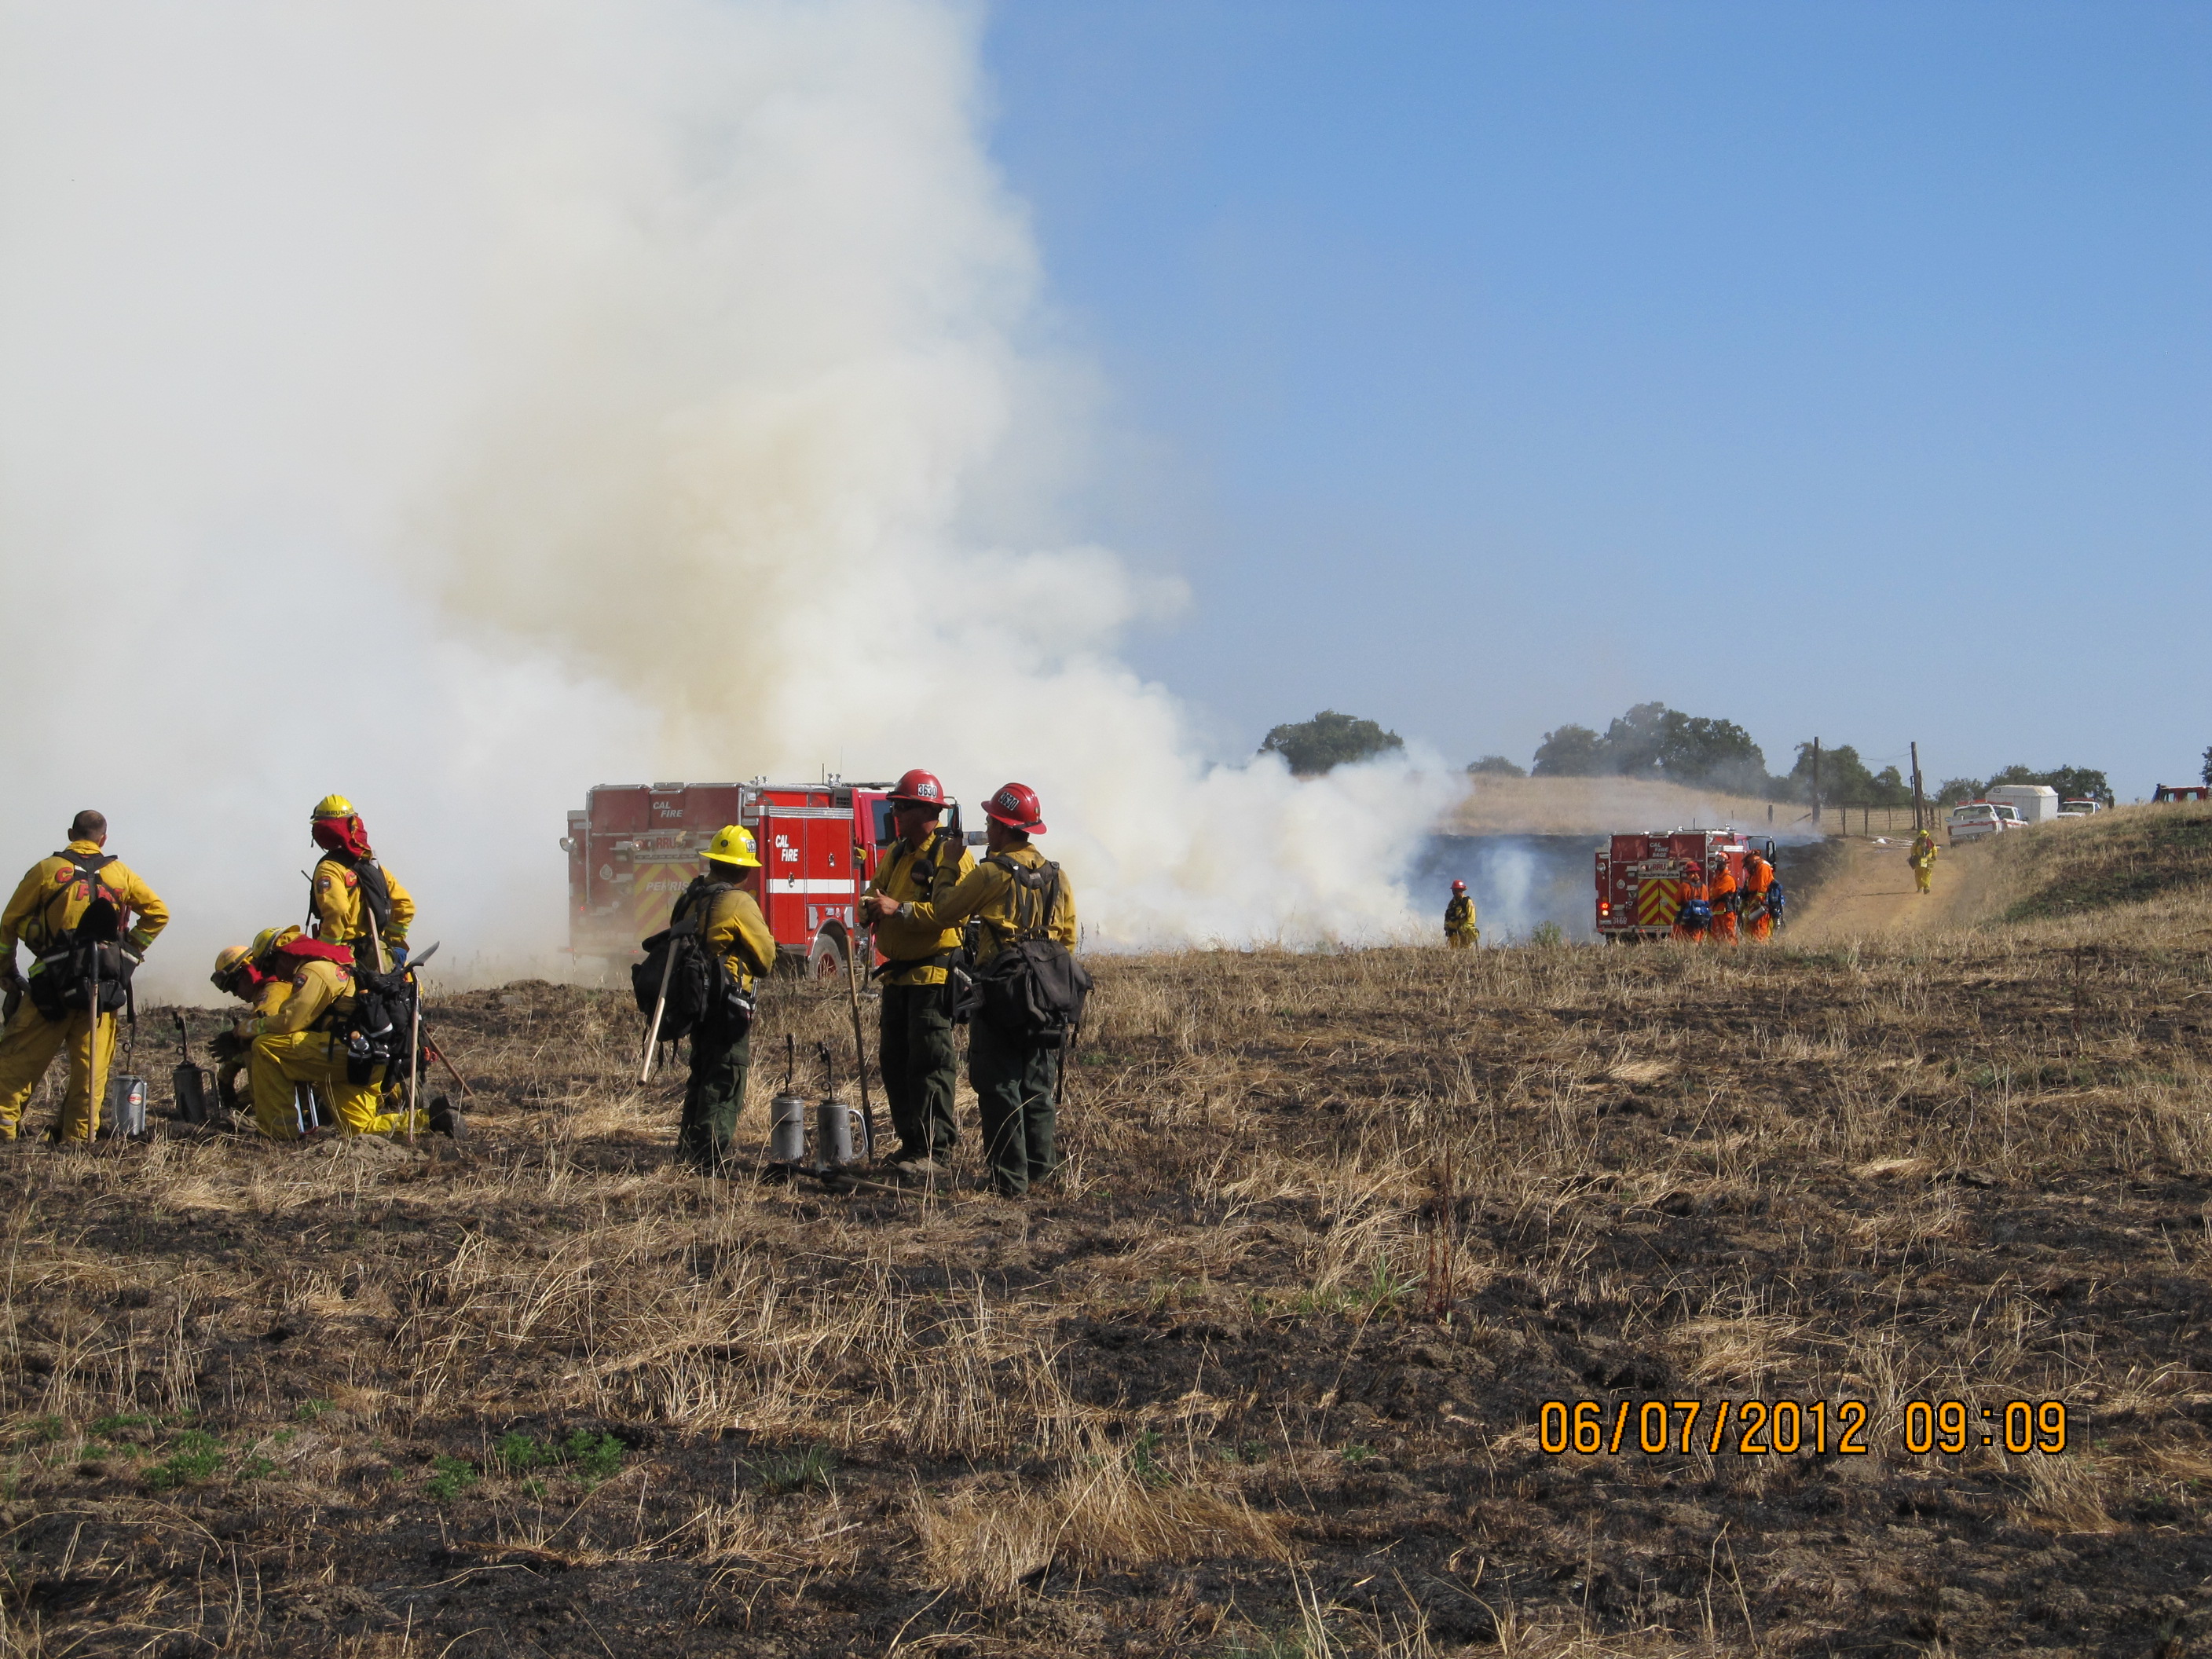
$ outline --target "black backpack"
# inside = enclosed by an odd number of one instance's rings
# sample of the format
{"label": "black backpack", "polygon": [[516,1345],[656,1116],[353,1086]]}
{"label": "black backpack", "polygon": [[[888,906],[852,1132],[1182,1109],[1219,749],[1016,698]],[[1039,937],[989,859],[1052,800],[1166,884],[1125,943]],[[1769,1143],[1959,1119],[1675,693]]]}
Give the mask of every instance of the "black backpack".
{"label": "black backpack", "polygon": [[38,958],[38,969],[28,978],[28,994],[40,1015],[54,1023],[95,1007],[100,1013],[113,1013],[131,1003],[131,977],[137,963],[122,943],[122,907],[100,878],[100,872],[116,860],[112,855],[64,854],[61,854],[91,885],[94,895],[75,927],[64,932]]}
{"label": "black backpack", "polygon": [[415,1023],[416,983],[404,970],[383,975],[373,972],[357,963],[354,969],[355,1001],[343,1029],[347,1048],[348,1082],[357,1086],[369,1083],[375,1066],[386,1066],[385,1081],[394,1080],[393,1064],[406,1060]]}
{"label": "black backpack", "polygon": [[1048,936],[1060,891],[1060,867],[1049,862],[1033,871],[1002,854],[986,860],[1009,873],[1013,884],[1010,896],[1016,933],[974,976],[977,1015],[1004,1036],[1025,1047],[1054,1048],[1065,1046],[1073,1030],[1080,1025],[1092,980],[1064,945]]}
{"label": "black backpack", "polygon": [[657,1041],[672,1044],[704,1027],[722,1035],[741,1036],[750,1030],[755,1011],[754,998],[741,990],[721,961],[703,947],[698,937],[713,900],[735,885],[697,877],[673,907],[671,927],[641,942],[645,958],[630,968],[634,997],[640,1012],[650,1021],[665,982],[666,1000],[661,1016]]}

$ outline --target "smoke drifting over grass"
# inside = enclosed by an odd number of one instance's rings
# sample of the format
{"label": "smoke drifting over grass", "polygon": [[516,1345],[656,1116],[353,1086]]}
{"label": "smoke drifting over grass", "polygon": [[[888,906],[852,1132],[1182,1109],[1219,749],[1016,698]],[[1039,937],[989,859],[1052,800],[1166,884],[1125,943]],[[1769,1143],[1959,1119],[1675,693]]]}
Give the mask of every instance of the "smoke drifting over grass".
{"label": "smoke drifting over grass", "polygon": [[1097,937],[1118,943],[1381,937],[1408,925],[1399,876],[1456,781],[1398,762],[1294,785],[1276,763],[1210,769],[1169,691],[1135,678],[1115,653],[1126,629],[1178,605],[1180,591],[1064,532],[1052,503],[1082,442],[1083,371],[1037,344],[1035,249],[980,140],[975,12],[895,0],[817,5],[566,2],[325,9],[243,4],[88,12],[0,5],[0,574],[14,617],[5,855],[27,862],[82,804],[108,811],[121,851],[169,897],[180,922],[155,961],[185,982],[216,945],[299,908],[307,804],[332,788],[356,797],[383,853],[459,952],[544,953],[562,937],[561,816],[593,781],[937,769],[969,799],[1015,775],[1036,786]]}

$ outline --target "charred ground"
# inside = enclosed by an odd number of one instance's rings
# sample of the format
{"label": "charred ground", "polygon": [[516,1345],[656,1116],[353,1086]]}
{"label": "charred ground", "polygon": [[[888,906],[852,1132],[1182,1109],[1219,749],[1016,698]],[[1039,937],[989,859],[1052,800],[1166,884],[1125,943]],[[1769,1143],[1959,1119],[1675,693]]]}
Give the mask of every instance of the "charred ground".
{"label": "charred ground", "polygon": [[[2204,1268],[2212,1156],[2203,1054],[2212,917],[2201,882],[2160,879],[2148,900],[2053,915],[2035,884],[2049,850],[1994,848],[1996,910],[2042,918],[1881,946],[1194,955],[1108,961],[1070,1097],[1063,1189],[1013,1206],[958,1183],[937,1194],[697,1182],[671,1167],[675,1088],[630,1086],[638,1022],[614,996],[536,983],[440,999],[433,1012],[478,1090],[471,1141],[419,1156],[366,1145],[295,1152],[223,1135],[70,1156],[24,1142],[0,1152],[6,1200],[5,1650],[29,1653],[1174,1653],[2185,1651],[2212,1611],[2212,1291]],[[1701,1400],[1868,1401],[1867,1455],[1545,1453],[1540,1402]],[[1906,1451],[1906,1401],[2065,1401],[2072,1431],[2063,1455]],[[758,1048],[850,1036],[843,1002],[793,983],[765,999]],[[2195,839],[2119,817],[2106,833],[2136,861]],[[752,1127],[781,1069],[757,1066]]]}

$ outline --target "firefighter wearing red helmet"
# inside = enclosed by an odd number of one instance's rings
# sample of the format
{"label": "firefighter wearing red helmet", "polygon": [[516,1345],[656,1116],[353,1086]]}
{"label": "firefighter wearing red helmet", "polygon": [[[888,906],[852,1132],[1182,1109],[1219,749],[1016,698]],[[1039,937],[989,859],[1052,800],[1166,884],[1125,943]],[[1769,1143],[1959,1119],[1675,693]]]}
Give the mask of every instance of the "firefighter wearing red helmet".
{"label": "firefighter wearing red helmet", "polygon": [[940,1159],[958,1140],[954,1102],[958,1062],[953,1032],[951,966],[962,942],[959,927],[917,923],[904,908],[921,902],[943,902],[975,867],[961,835],[941,824],[945,793],[935,775],[915,768],[903,774],[889,794],[896,839],[884,853],[868,890],[902,907],[878,919],[874,927],[875,946],[887,958],[880,971],[879,1064],[899,1144],[890,1160],[916,1176],[944,1174]]}
{"label": "firefighter wearing red helmet", "polygon": [[[972,915],[981,921],[979,971],[1012,943],[1048,938],[1072,949],[1077,939],[1076,906],[1066,877],[1032,845],[1029,837],[1046,831],[1036,792],[1024,784],[1008,783],[985,799],[987,856],[942,900],[906,904],[879,893],[867,901],[878,919],[903,916],[920,927],[953,928]],[[1055,1096],[1061,1050],[1003,1030],[981,1012],[970,1029],[969,1079],[977,1095],[993,1185],[1003,1195],[1019,1196],[1054,1171]]]}
{"label": "firefighter wearing red helmet", "polygon": [[1455,878],[1451,884],[1452,896],[1444,911],[1443,924],[1448,946],[1454,949],[1473,948],[1479,940],[1476,908],[1464,880]]}

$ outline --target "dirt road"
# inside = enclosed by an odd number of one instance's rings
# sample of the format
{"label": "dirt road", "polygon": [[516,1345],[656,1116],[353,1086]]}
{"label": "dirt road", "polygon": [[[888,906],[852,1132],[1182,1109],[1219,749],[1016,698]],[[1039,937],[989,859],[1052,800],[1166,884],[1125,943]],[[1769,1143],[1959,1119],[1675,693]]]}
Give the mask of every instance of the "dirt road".
{"label": "dirt road", "polygon": [[1978,844],[1939,848],[1932,895],[1917,895],[1907,859],[1908,840],[1892,837],[1887,843],[1851,838],[1842,844],[1832,873],[1814,893],[1808,895],[1802,923],[1793,921],[1790,931],[1798,943],[1820,944],[1954,926],[1969,920],[1985,849]]}

